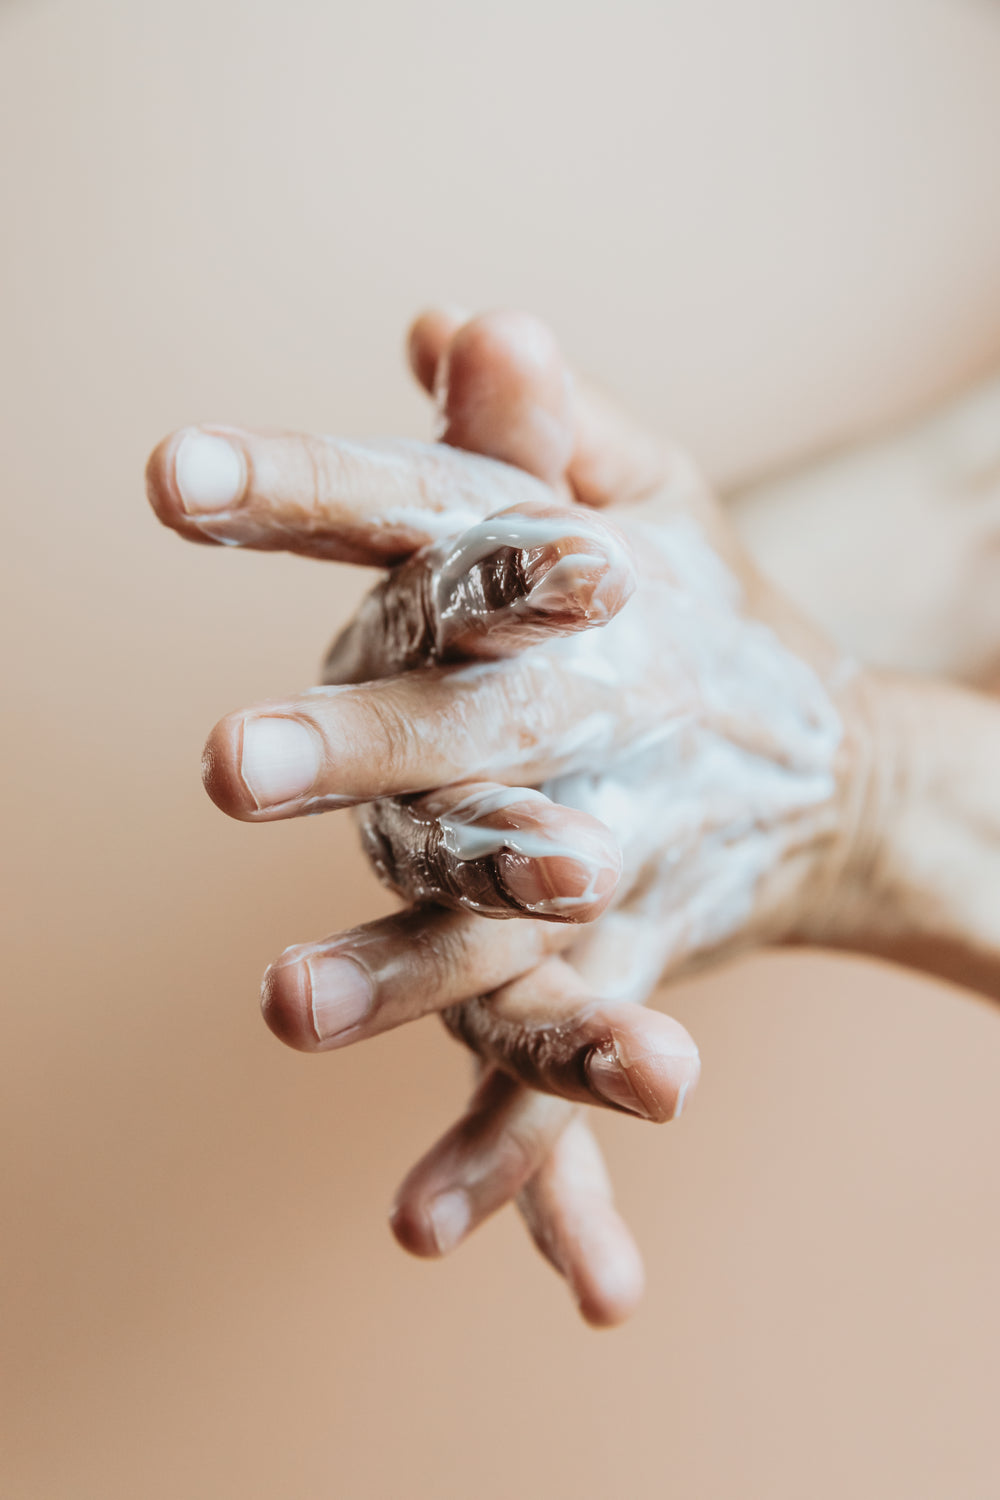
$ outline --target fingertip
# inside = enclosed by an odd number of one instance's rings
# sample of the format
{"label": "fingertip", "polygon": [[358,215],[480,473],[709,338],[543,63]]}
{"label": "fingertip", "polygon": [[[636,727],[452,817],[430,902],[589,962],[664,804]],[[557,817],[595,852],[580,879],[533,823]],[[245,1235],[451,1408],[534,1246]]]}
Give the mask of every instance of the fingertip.
{"label": "fingertip", "polygon": [[146,489],[150,505],[161,522],[191,540],[214,543],[219,541],[206,527],[211,517],[217,520],[245,500],[248,484],[248,462],[243,439],[233,431],[191,426],[176,430],[162,440],[152,452],[146,466]]}
{"label": "fingertip", "polygon": [[404,1197],[400,1197],[390,1211],[389,1222],[391,1230],[398,1244],[411,1255],[424,1259],[439,1259],[443,1253],[435,1236],[430,1216],[424,1211],[423,1207]]}
{"label": "fingertip", "polygon": [[673,1019],[655,1012],[646,1012],[655,1024],[647,1029],[646,1036],[637,1042],[628,1037],[620,1045],[621,1055],[637,1090],[649,1105],[651,1118],[659,1124],[679,1120],[687,1103],[697,1088],[701,1074],[701,1059],[697,1046],[686,1029]]}
{"label": "fingertip", "polygon": [[307,965],[301,961],[297,949],[290,948],[266,970],[262,980],[260,1000],[263,1019],[272,1033],[286,1045],[297,1051],[317,1051],[317,1037],[310,1024],[311,1004],[311,987]]}
{"label": "fingertip", "polygon": [[604,541],[606,565],[604,572],[596,578],[588,602],[588,623],[594,626],[606,625],[619,614],[635,592],[638,585],[637,565],[630,545],[620,533],[607,526]]}
{"label": "fingertip", "polygon": [[520,311],[498,310],[475,317],[461,327],[448,346],[446,380],[437,379],[443,404],[444,440],[511,464],[551,483],[561,479],[570,460],[575,439],[571,378],[553,333],[541,320]]}
{"label": "fingertip", "polygon": [[636,1241],[613,1203],[611,1185],[598,1144],[580,1115],[572,1122],[518,1203],[538,1249],[568,1284],[584,1320],[595,1328],[609,1328],[624,1322],[638,1306],[645,1288],[645,1271]]}
{"label": "fingertip", "polygon": [[407,362],[418,383],[431,395],[434,391],[440,362],[451,340],[470,315],[457,305],[444,304],[425,309],[415,318],[408,331],[406,341]]}
{"label": "fingertip", "polygon": [[[545,544],[528,551],[529,565],[525,571],[527,623],[537,629],[543,622],[553,633],[569,633],[606,626],[619,613],[635,591],[638,580],[636,564],[632,549],[623,533],[596,515],[581,513],[580,508],[538,507],[529,517],[540,531],[542,524],[551,530]],[[520,517],[528,511],[526,505],[505,514]]]}
{"label": "fingertip", "polygon": [[399,1187],[389,1214],[389,1224],[396,1241],[407,1253],[422,1259],[439,1258],[446,1250],[435,1230],[433,1207],[435,1196],[442,1184],[440,1172],[435,1171],[434,1166],[441,1153],[440,1142],[412,1167]]}
{"label": "fingertip", "polygon": [[[435,558],[428,607],[437,650],[443,659],[498,659],[517,655],[534,644],[607,626],[620,612],[637,587],[637,568],[632,550],[623,533],[596,514],[552,500],[532,479],[522,478],[536,489],[532,496],[487,516],[460,534]],[[407,586],[427,575],[415,571]]]}
{"label": "fingertip", "polygon": [[621,1004],[608,1012],[609,1041],[589,1054],[586,1065],[587,1078],[597,1099],[661,1125],[679,1119],[701,1076],[701,1058],[696,1044],[685,1028],[673,1018],[637,1005]]}
{"label": "fingertip", "polygon": [[313,721],[278,704],[268,710],[237,711],[216,724],[204,748],[202,760],[202,781],[213,802],[224,812],[238,820],[258,822],[298,815],[320,806],[340,805],[335,796],[321,798],[312,796],[326,766],[326,744],[322,732]]}
{"label": "fingertip", "polygon": [[[383,803],[372,818],[374,836],[369,842],[373,850],[387,849],[399,888],[413,896],[433,894],[486,915],[505,917],[514,913],[553,922],[580,923],[594,920],[607,907],[621,878],[622,854],[608,826],[586,813],[557,804],[535,789],[501,787],[485,782],[447,788],[405,805]],[[440,838],[433,858],[427,857],[418,834],[430,818]],[[421,851],[416,864],[412,858],[412,849]]]}
{"label": "fingertip", "polygon": [[183,517],[183,509],[173,483],[173,454],[179,440],[179,434],[175,432],[162,439],[153,450],[148,459],[145,470],[145,481],[147,497],[154,512],[164,525],[176,529]]}
{"label": "fingertip", "polygon": [[623,1228],[613,1247],[608,1247],[591,1263],[582,1264],[578,1269],[576,1282],[569,1280],[581,1316],[588,1325],[596,1329],[607,1329],[620,1326],[634,1314],[643,1299],[646,1281],[644,1264],[632,1237]]}
{"label": "fingertip", "polygon": [[535,315],[516,309],[493,309],[467,320],[453,337],[449,351],[450,373],[473,379],[488,374],[492,380],[514,382],[521,386],[543,387],[554,379],[561,389],[566,367],[557,341],[550,327]]}
{"label": "fingertip", "polygon": [[538,1248],[568,1286],[583,1320],[594,1329],[618,1327],[632,1316],[643,1298],[646,1282],[645,1267],[635,1239],[611,1201],[609,1186],[583,1186],[577,1178],[568,1178],[535,1215],[535,1224],[528,1220]]}
{"label": "fingertip", "polygon": [[226,716],[215,725],[207,740],[203,751],[201,769],[203,785],[214,804],[227,815],[239,820],[248,820],[259,810],[240,772],[244,726],[243,716],[237,713]]}
{"label": "fingertip", "polygon": [[566,851],[539,862],[553,890],[546,914],[566,922],[587,923],[594,921],[609,905],[619,885],[623,867],[623,857],[618,840],[607,825],[588,813],[553,802],[537,805],[536,815],[542,828],[546,828],[553,843],[561,841]]}
{"label": "fingertip", "polygon": [[437,1252],[428,1248],[423,1231],[423,1224],[419,1217],[414,1215],[406,1203],[395,1203],[390,1211],[389,1218],[389,1227],[399,1246],[408,1253],[420,1258],[425,1258]]}
{"label": "fingertip", "polygon": [[607,908],[620,881],[622,857],[614,844],[597,856],[585,857],[575,854],[527,857],[513,850],[506,851],[497,857],[496,865],[499,882],[518,910],[549,921],[580,924],[592,922]]}

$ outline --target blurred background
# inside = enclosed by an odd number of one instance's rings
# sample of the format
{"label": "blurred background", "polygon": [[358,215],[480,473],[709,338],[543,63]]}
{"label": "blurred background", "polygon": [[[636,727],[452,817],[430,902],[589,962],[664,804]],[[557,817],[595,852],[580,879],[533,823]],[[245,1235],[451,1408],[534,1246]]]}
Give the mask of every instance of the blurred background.
{"label": "blurred background", "polygon": [[434,1021],[330,1057],[301,1057],[277,1045],[258,1019],[258,977],[280,949],[387,910],[341,817],[244,827],[215,812],[199,785],[201,742],[222,712],[304,686],[366,580],[344,567],[190,546],[157,527],[142,494],[145,454],[167,429],[197,420],[426,436],[429,415],[400,358],[405,323],[428,300],[527,307],[552,321],[570,352],[653,423],[682,433],[723,481],[915,410],[982,368],[1000,350],[1000,8],[991,0],[524,0],[354,0],[0,0],[0,498],[3,509],[5,994],[0,1102],[4,1216],[0,1493],[8,1500],[315,1500],[511,1500],[677,1493],[703,1500],[996,1496],[996,1391],[1000,1368],[999,1021],[984,1005],[883,967],[808,955],[768,955],[672,991],[668,1002],[701,1042],[705,1076],[694,1107],[669,1131],[601,1120],[624,1208],[648,1256],[650,1292],[636,1321],[613,1334],[590,1332],[509,1213],[441,1265],[407,1260],[385,1227],[396,1182],[465,1098],[466,1061]]}

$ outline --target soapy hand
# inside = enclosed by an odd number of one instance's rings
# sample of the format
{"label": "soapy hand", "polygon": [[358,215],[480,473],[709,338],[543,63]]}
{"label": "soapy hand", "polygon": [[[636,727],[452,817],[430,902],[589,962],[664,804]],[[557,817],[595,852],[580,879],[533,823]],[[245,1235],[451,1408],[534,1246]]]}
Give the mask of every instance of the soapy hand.
{"label": "soapy hand", "polygon": [[[697,1049],[678,1023],[640,1006],[661,976],[759,941],[833,938],[855,876],[857,812],[864,798],[864,683],[827,643],[760,581],[686,454],[642,436],[596,396],[573,384],[549,335],[529,318],[497,313],[462,325],[440,313],[417,322],[410,345],[417,374],[437,391],[446,445],[372,444],[192,429],[166,440],[150,461],[150,494],[161,518],[191,537],[392,567],[328,655],[325,688],[224,719],[206,747],[206,785],[224,811],[253,821],[357,804],[375,867],[412,905],[400,915],[288,951],[267,974],[264,1008],[273,1030],[295,1046],[327,1051],[437,1009],[482,1059],[486,1071],[467,1114],[410,1175],[397,1200],[395,1231],[417,1253],[442,1253],[516,1193],[542,1249],[567,1276],[592,1322],[615,1322],[637,1298],[642,1273],[575,1103],[600,1102],[658,1121],[676,1116],[698,1074]],[[614,501],[614,525],[594,509]]]}

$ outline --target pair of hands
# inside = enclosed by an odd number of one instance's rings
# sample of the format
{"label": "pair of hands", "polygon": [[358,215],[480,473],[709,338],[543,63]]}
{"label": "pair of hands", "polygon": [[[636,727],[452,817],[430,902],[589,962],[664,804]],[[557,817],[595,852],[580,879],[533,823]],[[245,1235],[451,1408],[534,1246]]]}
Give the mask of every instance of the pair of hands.
{"label": "pair of hands", "polygon": [[642,1267],[580,1105],[599,1105],[660,1121],[676,1118],[698,1077],[698,1049],[680,1024],[642,1006],[660,978],[759,942],[808,941],[878,947],[854,937],[877,871],[884,886],[882,735],[875,678],[849,662],[758,574],[691,460],[677,447],[651,439],[570,374],[548,331],[522,314],[491,314],[468,321],[437,311],[416,322],[408,346],[415,375],[438,402],[441,442],[361,444],[321,437],[265,436],[218,427],[187,429],[166,439],[149,460],[149,495],[160,519],[190,539],[280,550],[389,569],[328,653],[324,688],[228,716],[206,745],[205,785],[223,811],[251,822],[355,806],[375,869],[409,903],[401,914],[285,952],[264,978],[264,1015],[280,1038],[306,1051],[333,1050],[436,1010],[477,1055],[481,1077],[466,1113],[407,1176],[392,1213],[396,1237],[415,1254],[444,1254],[501,1205],[515,1198],[539,1247],[568,1281],[586,1318],[597,1325],[621,1321],[642,1294]]}

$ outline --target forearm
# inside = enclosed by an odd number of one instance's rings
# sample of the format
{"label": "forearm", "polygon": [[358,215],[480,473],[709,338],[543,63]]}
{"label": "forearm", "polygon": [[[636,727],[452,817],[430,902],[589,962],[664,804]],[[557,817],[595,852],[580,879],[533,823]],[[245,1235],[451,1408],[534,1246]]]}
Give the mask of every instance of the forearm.
{"label": "forearm", "polygon": [[996,675],[1000,657],[1000,378],[999,370],[950,403],[906,426],[738,490],[730,498],[730,516],[764,572],[853,655],[887,670],[924,672],[986,684]]}
{"label": "forearm", "polygon": [[853,843],[851,866],[816,935],[821,942],[879,956],[943,977],[1000,1000],[1000,703],[954,685],[878,675],[869,679],[869,743],[864,795],[857,808],[859,827]]}

